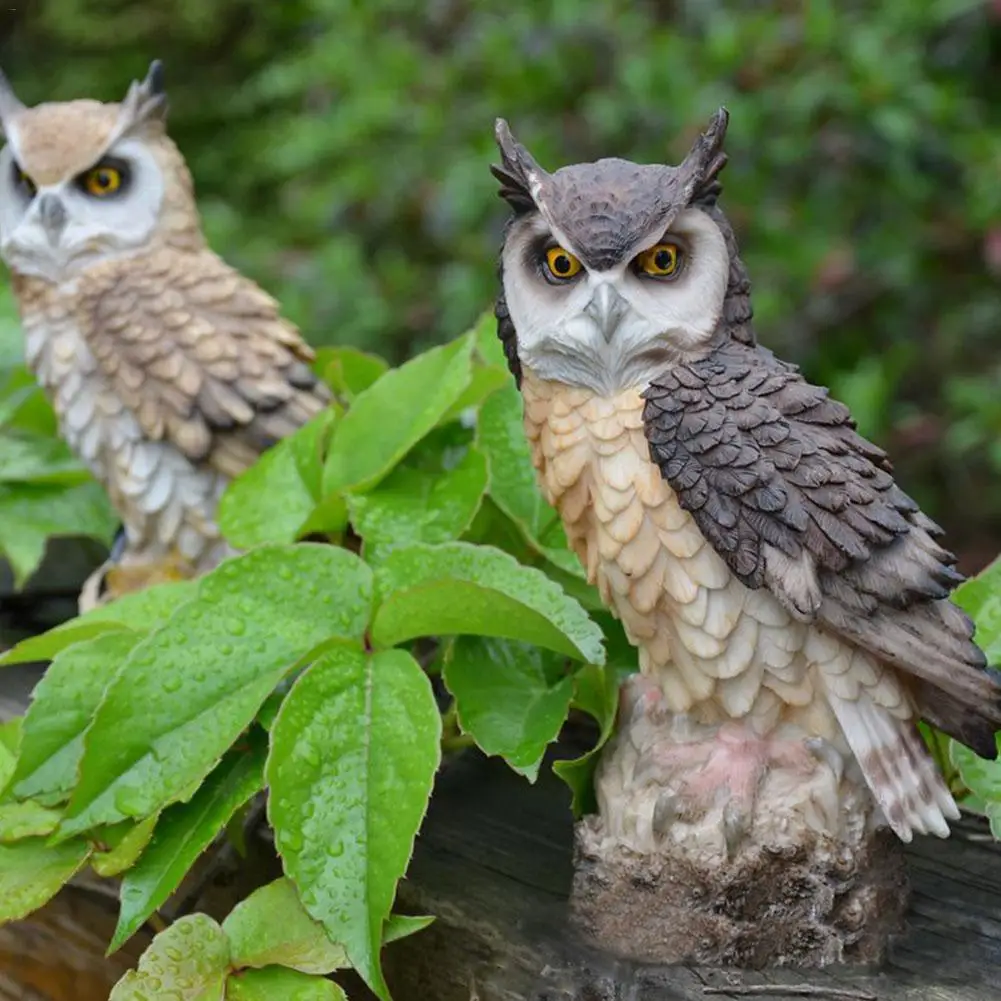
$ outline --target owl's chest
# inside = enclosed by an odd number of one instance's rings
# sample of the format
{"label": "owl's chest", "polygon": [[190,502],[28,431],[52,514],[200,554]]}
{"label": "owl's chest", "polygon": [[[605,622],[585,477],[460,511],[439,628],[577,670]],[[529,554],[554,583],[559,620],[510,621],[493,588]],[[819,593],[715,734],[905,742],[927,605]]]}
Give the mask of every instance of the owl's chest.
{"label": "owl's chest", "polygon": [[681,605],[698,601],[700,590],[727,588],[733,575],[705,540],[690,514],[681,508],[677,498],[651,460],[642,420],[643,402],[637,389],[609,397],[528,376],[523,381],[526,431],[544,493],[561,514],[572,546],[584,562],[590,580],[598,584],[606,600],[624,596],[641,615],[651,611],[665,592]]}
{"label": "owl's chest", "polygon": [[727,699],[731,680],[744,679],[731,709],[746,711],[759,686],[754,679],[762,670],[777,671],[795,685],[803,672],[794,662],[804,639],[801,630],[769,593],[750,591],[734,577],[651,461],[642,418],[643,402],[638,389],[608,397],[536,378],[529,371],[524,378],[525,426],[543,491],[560,513],[570,542],[605,601],[621,619],[631,641],[638,645],[641,668],[659,673],[665,684],[676,682],[673,702],[680,711],[708,699]]}
{"label": "owl's chest", "polygon": [[109,493],[112,504],[123,520],[133,546],[168,547],[180,536],[185,556],[197,559],[206,543],[217,535],[213,522],[215,506],[227,480],[215,470],[194,467],[168,442],[147,440],[133,412],[125,405],[99,366],[75,318],[70,296],[50,287],[42,294],[22,302],[21,316],[25,335],[26,360],[51,402],[58,418],[61,436]]}
{"label": "owl's chest", "polygon": [[71,289],[60,295],[52,291],[43,299],[28,303],[22,309],[26,361],[50,400],[58,418],[61,433],[69,446],[90,469],[97,479],[108,486],[114,477],[114,456],[130,450],[143,438],[138,422],[112,390],[80,330],[71,305]]}

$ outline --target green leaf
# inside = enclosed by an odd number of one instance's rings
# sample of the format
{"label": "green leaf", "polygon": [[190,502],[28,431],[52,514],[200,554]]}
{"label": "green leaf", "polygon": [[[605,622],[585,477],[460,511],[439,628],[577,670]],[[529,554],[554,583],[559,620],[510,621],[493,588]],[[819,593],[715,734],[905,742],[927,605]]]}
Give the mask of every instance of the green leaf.
{"label": "green leaf", "polygon": [[337,394],[350,400],[370,387],[386,372],[389,366],[385,360],[375,355],[361,351],[352,347],[341,346],[320,348],[316,353],[314,369]]}
{"label": "green leaf", "polygon": [[475,341],[477,355],[485,364],[498,366],[507,370],[507,360],[504,354],[503,347],[497,332],[497,321],[493,308],[483,312],[477,320],[472,330],[472,335]]}
{"label": "green leaf", "polygon": [[291,543],[297,539],[301,527],[313,512],[319,500],[325,450],[335,419],[334,410],[326,410],[315,417],[293,434],[264,452],[257,462],[229,484],[220,501],[218,515],[220,527],[227,540],[237,548],[248,549],[265,542]]}
{"label": "green leaf", "polygon": [[1001,665],[1001,558],[998,558],[975,577],[963,583],[951,596],[976,622],[975,640],[984,651],[990,664]]}
{"label": "green leaf", "polygon": [[383,937],[384,943],[388,944],[410,936],[419,932],[430,926],[435,920],[434,916],[418,915],[405,915],[391,914],[384,928]]}
{"label": "green leaf", "polygon": [[75,644],[57,654],[34,690],[31,703],[24,718],[18,762],[11,781],[12,792],[19,798],[36,798],[48,805],[66,801],[76,783],[78,767],[83,753],[84,733],[95,715],[107,688],[118,672],[130,652],[142,638],[141,634],[126,629],[118,629]]}
{"label": "green leaf", "polygon": [[480,410],[477,428],[476,445],[487,455],[490,478],[490,496],[501,510],[516,524],[533,547],[566,572],[584,578],[585,572],[578,559],[568,548],[559,513],[544,500],[539,488],[523,423],[523,401],[517,387],[511,382],[487,399]]}
{"label": "green leaf", "polygon": [[129,970],[112,990],[109,1001],[188,1001],[223,1001],[226,980],[229,970],[229,951],[227,939],[219,925],[205,914],[193,914],[183,917],[155,937],[139,960],[137,970]]}
{"label": "green leaf", "polygon": [[32,382],[27,384],[13,387],[5,387],[3,393],[0,393],[0,428],[4,427],[7,423],[11,421],[25,402],[40,391],[38,386]]}
{"label": "green leaf", "polygon": [[0,804],[0,842],[7,843],[16,841],[29,837],[40,837],[51,833],[57,827],[60,817],[59,811],[50,809],[36,802],[11,802]]}
{"label": "green leaf", "polygon": [[276,966],[252,971],[230,975],[226,988],[226,1001],[347,1001],[346,996],[341,988],[332,981]]}
{"label": "green leaf", "polygon": [[[256,890],[234,908],[222,925],[230,941],[233,968],[264,967],[275,964],[311,974],[326,974],[350,966],[344,947],[332,942],[321,924],[310,917],[303,907],[294,885],[287,879],[281,878]],[[384,926],[383,943],[389,943],[416,933],[431,924],[434,918],[425,916],[391,915]]]}
{"label": "green leaf", "polygon": [[540,571],[519,564],[512,556],[490,547],[458,542],[438,546],[414,545],[394,550],[376,571],[378,606],[371,630],[372,642],[385,648],[421,636],[470,634],[519,640],[539,645],[582,661],[603,663],[602,632],[583,609]]}
{"label": "green leaf", "polygon": [[372,990],[385,1000],[389,996],[378,961],[384,923],[390,912],[398,879],[405,873],[440,759],[441,720],[429,680],[415,660],[406,651],[384,651],[370,656],[345,648],[329,650],[299,678],[281,707],[272,731],[267,776],[271,791],[268,808],[277,848],[307,912],[321,922],[332,940],[343,944],[351,962]]}
{"label": "green leaf", "polygon": [[108,847],[96,850],[91,857],[91,866],[98,875],[108,878],[118,875],[131,867],[148,845],[158,822],[160,814],[154,814],[136,823],[126,822],[97,830],[94,836],[94,840]]}
{"label": "green leaf", "polygon": [[176,800],[185,788],[205,777],[254,716],[281,678],[317,646],[332,639],[361,643],[372,608],[371,570],[344,548],[300,543],[293,546],[266,546],[227,561],[201,579],[197,599],[181,607],[166,625],[136,646],[104,699],[87,734],[78,783],[60,830],[60,837],[100,824],[148,815]]}
{"label": "green leaf", "polygon": [[14,717],[0,724],[0,793],[4,790],[14,772],[19,751],[23,721],[23,717]]}
{"label": "green leaf", "polygon": [[50,847],[43,838],[34,838],[9,845],[0,845],[0,924],[22,918],[46,904],[59,890],[84,864],[90,851],[89,843],[79,839]]}
{"label": "green leaf", "polygon": [[199,582],[193,580],[160,584],[138,592],[126,594],[110,603],[70,620],[38,636],[24,640],[0,657],[0,666],[10,664],[52,659],[58,653],[74,644],[109,631],[118,631],[125,628],[146,632],[164,623],[176,609],[195,596]]}
{"label": "green leaf", "polygon": [[117,521],[112,512],[106,495],[96,483],[88,482],[76,486],[12,484],[0,485],[0,551],[6,555],[14,572],[15,584],[19,587],[37,567],[43,557],[47,539],[54,535],[83,535],[110,542]]}
{"label": "green leaf", "polygon": [[235,968],[250,967],[263,967],[276,964],[310,974],[326,974],[350,965],[344,948],[332,942],[321,924],[310,916],[303,907],[294,885],[284,877],[259,888],[234,908],[223,924],[231,945],[232,964]]}
{"label": "green leaf", "polygon": [[504,640],[475,637],[459,637],[451,645],[445,660],[444,681],[455,699],[461,729],[473,737],[484,753],[502,756],[516,770],[534,782],[547,745],[557,737],[567,714],[574,687],[573,678],[565,674],[566,658],[531,645]]}
{"label": "green leaf", "polygon": [[457,539],[470,525],[478,509],[487,485],[486,461],[480,452],[471,449],[458,465],[443,475],[399,466],[371,493],[349,496],[348,503],[352,524],[364,541],[364,556],[371,563],[380,562],[394,548],[415,542],[438,543]]}
{"label": "green leaf", "polygon": [[161,815],[149,844],[137,862],[123,877],[120,893],[121,903],[119,919],[109,950],[113,952],[122,946],[135,932],[168,898],[203,852],[219,835],[235,812],[263,787],[263,772],[266,747],[261,739],[250,749],[234,749],[227,754],[190,801],[169,806]]}
{"label": "green leaf", "polygon": [[498,365],[477,365],[473,370],[470,383],[460,396],[439,421],[440,425],[460,418],[467,409],[479,407],[489,396],[509,382],[510,375],[506,367]]}
{"label": "green leaf", "polygon": [[577,759],[554,762],[554,771],[570,788],[573,794],[572,808],[576,817],[597,810],[593,787],[593,777],[600,753],[613,732],[618,705],[619,687],[619,676],[616,670],[591,664],[578,671],[574,677],[575,690],[572,706],[588,713],[599,722],[601,730],[598,742],[594,748]]}
{"label": "green leaf", "polygon": [[0,484],[73,485],[89,482],[91,475],[60,439],[27,434],[0,433]]}
{"label": "green leaf", "polygon": [[357,397],[335,430],[326,462],[323,494],[338,493],[350,488],[356,492],[373,487],[437,424],[466,388],[471,378],[472,339],[467,335],[451,343],[431,350],[386,373]]}

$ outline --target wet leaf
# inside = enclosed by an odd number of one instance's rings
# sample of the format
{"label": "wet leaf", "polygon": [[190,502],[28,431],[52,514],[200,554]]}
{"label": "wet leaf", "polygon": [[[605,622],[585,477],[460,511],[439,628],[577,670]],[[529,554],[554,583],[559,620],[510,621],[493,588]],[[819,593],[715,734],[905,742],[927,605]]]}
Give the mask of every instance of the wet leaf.
{"label": "wet leaf", "polygon": [[443,474],[402,467],[398,467],[370,493],[349,496],[348,504],[354,530],[364,539],[364,556],[372,564],[378,563],[394,548],[414,542],[439,543],[457,539],[468,528],[478,509],[487,485],[486,461],[478,451],[470,450],[458,465]]}
{"label": "wet leaf", "polygon": [[120,948],[179,885],[192,866],[223,830],[235,812],[263,787],[263,771],[266,752],[265,742],[261,739],[251,748],[240,748],[230,751],[189,801],[168,807],[161,815],[149,844],[136,863],[123,877],[120,892],[120,914],[109,952]]}
{"label": "wet leaf", "polygon": [[351,489],[357,492],[373,487],[435,426],[468,386],[471,378],[472,338],[466,335],[450,343],[421,354],[399,368],[388,371],[356,398],[334,432],[326,462],[323,493],[329,494]]}
{"label": "wet leaf", "polygon": [[0,842],[7,843],[13,842],[29,837],[40,837],[51,833],[57,827],[61,814],[34,801],[25,802],[9,802],[0,804]]}
{"label": "wet leaf", "polygon": [[223,1001],[226,980],[229,970],[229,952],[227,939],[219,925],[205,914],[193,914],[181,918],[155,937],[140,959],[137,970],[129,970],[112,990],[109,1001],[156,1001],[168,998],[172,1001]]}
{"label": "wet leaf", "polygon": [[343,944],[354,967],[381,998],[389,997],[378,960],[383,926],[389,914],[398,880],[406,870],[440,759],[441,720],[429,680],[408,652],[392,650],[369,655],[343,647],[329,650],[299,678],[280,710],[272,731],[267,776],[271,791],[268,808],[278,850],[308,913],[321,922],[332,940]]}
{"label": "wet leaf", "polygon": [[19,798],[36,798],[49,805],[61,802],[68,798],[77,780],[77,771],[83,751],[83,735],[94,716],[108,686],[114,678],[130,652],[143,637],[139,633],[120,628],[74,644],[58,653],[33,691],[32,701],[24,718],[22,738],[18,761],[11,783],[13,794]]}
{"label": "wet leaf", "polygon": [[292,546],[266,546],[227,561],[201,579],[197,599],[179,609],[167,624],[135,647],[104,699],[87,734],[78,782],[59,833],[61,837],[101,824],[148,815],[176,800],[188,787],[205,777],[252,719],[281,678],[317,646],[333,638],[360,644],[371,614],[371,570],[352,553],[330,545],[300,544]]}
{"label": "wet leaf", "polygon": [[556,761],[553,766],[554,771],[570,788],[573,794],[572,805],[576,817],[597,810],[593,787],[593,777],[600,753],[613,732],[618,705],[619,683],[619,673],[613,668],[589,664],[574,675],[574,696],[571,705],[589,714],[597,720],[601,728],[599,740],[594,748],[577,759]]}
{"label": "wet leaf", "polygon": [[264,969],[252,970],[230,976],[226,989],[226,1001],[347,1001],[346,996],[338,985],[329,980],[276,966]]}
{"label": "wet leaf", "polygon": [[109,542],[117,524],[106,495],[95,482],[86,482],[73,486],[34,484],[0,484],[0,553],[5,554],[14,573],[15,585],[20,586],[34,571],[42,560],[48,537],[55,535],[82,535]]}
{"label": "wet leaf", "polygon": [[584,578],[585,572],[576,556],[568,548],[559,513],[544,500],[539,488],[523,423],[523,401],[520,393],[512,381],[488,398],[479,411],[476,444],[487,457],[490,477],[490,496],[500,509],[517,525],[534,548],[566,572]]}
{"label": "wet leaf", "polygon": [[[326,974],[350,965],[344,948],[332,942],[321,924],[308,915],[302,905],[294,885],[287,879],[281,878],[256,890],[234,908],[223,924],[231,945],[232,964],[235,968],[279,965],[312,974]],[[383,941],[389,943],[416,933],[429,925],[434,919],[426,916],[391,915],[384,926]]]}
{"label": "wet leaf", "polygon": [[371,631],[372,642],[382,647],[394,646],[406,640],[431,635],[482,635],[529,642],[586,662],[603,662],[602,631],[591,621],[579,604],[538,570],[519,564],[512,556],[491,547],[457,542],[437,546],[413,545],[393,550],[376,572],[377,609]]}
{"label": "wet leaf", "polygon": [[95,850],[91,858],[91,866],[98,875],[109,878],[119,874],[130,868],[149,844],[160,815],[154,814],[136,823],[126,821],[116,825],[99,829],[94,834],[95,842],[106,844],[107,848]]}
{"label": "wet leaf", "polygon": [[43,838],[33,838],[8,845],[0,845],[0,924],[22,918],[41,907],[84,865],[91,847],[80,838],[51,847]]}
{"label": "wet leaf", "polygon": [[350,965],[343,947],[332,942],[321,924],[310,916],[303,907],[294,885],[289,880],[282,878],[259,888],[234,908],[223,924],[231,945],[233,967],[264,967],[275,964],[310,974],[326,974]]}
{"label": "wet leaf", "polygon": [[220,501],[218,515],[220,527],[227,540],[235,547],[245,549],[267,542],[290,543],[297,539],[301,528],[313,512],[321,498],[320,488],[325,451],[335,420],[335,412],[328,409],[315,417],[291,436],[271,447],[248,469],[228,486]]}
{"label": "wet leaf", "polygon": [[56,654],[74,644],[106,632],[129,628],[139,632],[150,631],[165,622],[176,609],[196,595],[198,581],[182,581],[160,584],[142,591],[124,595],[110,603],[70,620],[38,636],[29,638],[19,643],[0,657],[0,665],[52,659]]}
{"label": "wet leaf", "polygon": [[478,637],[459,637],[450,646],[444,668],[445,683],[454,697],[462,731],[472,736],[485,753],[502,757],[516,770],[534,782],[547,745],[557,737],[567,714],[574,686],[573,677],[566,675],[566,658],[531,645],[504,640]]}

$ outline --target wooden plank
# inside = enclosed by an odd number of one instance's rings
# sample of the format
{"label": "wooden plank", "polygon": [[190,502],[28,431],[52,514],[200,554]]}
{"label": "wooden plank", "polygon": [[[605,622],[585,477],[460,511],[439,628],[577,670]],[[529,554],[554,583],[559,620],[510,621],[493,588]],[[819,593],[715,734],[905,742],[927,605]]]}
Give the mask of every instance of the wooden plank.
{"label": "wooden plank", "polygon": [[[567,791],[546,766],[534,787],[499,762],[471,752],[443,767],[407,879],[401,884],[400,904],[406,911],[438,915],[430,930],[391,946],[384,956],[395,1001],[700,1001],[712,997],[811,997],[818,1001],[991,1001],[1001,995],[1001,854],[982,821],[970,817],[957,825],[949,841],[921,838],[907,851],[913,889],[907,933],[893,944],[883,970],[771,971],[759,974],[683,968],[645,967],[616,959],[580,938],[571,927],[567,901],[572,879],[573,828]],[[32,919],[0,929],[0,1001],[104,1001],[122,966],[103,960],[116,909],[113,894],[97,891],[93,879],[70,887]],[[276,860],[262,837],[249,864],[226,851],[207,860],[163,912],[166,918],[198,908],[221,918],[248,890],[276,875]],[[23,710],[41,667],[34,665],[0,669],[0,717]],[[801,993],[741,994],[746,989],[784,986]],[[152,933],[147,929],[126,956],[130,963]],[[351,981],[351,1001],[370,996]]]}

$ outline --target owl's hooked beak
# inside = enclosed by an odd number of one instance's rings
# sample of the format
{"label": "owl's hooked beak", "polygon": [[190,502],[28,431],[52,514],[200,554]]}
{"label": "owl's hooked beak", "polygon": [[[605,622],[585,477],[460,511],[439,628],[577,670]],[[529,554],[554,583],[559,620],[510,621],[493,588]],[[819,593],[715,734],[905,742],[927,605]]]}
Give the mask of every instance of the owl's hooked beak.
{"label": "owl's hooked beak", "polygon": [[591,300],[585,308],[585,312],[597,325],[606,343],[610,342],[622,319],[628,311],[629,305],[613,286],[604,282],[597,287]]}
{"label": "owl's hooked beak", "polygon": [[67,222],[67,214],[64,204],[56,194],[46,193],[39,196],[37,210],[42,226],[51,245],[56,246],[59,241]]}

